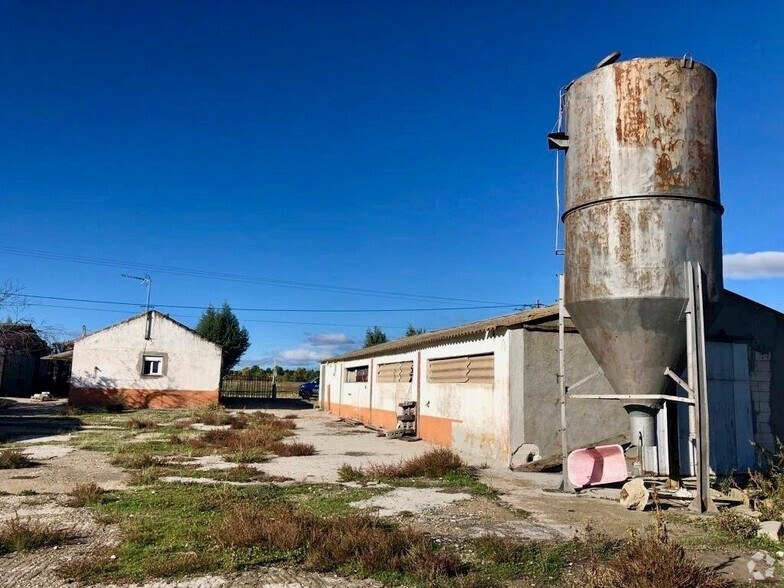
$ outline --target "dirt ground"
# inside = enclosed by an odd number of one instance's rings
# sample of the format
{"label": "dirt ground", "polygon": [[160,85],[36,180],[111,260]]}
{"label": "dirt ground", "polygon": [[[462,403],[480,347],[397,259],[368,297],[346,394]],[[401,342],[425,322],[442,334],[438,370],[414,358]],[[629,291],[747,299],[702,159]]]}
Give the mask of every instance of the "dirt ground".
{"label": "dirt ground", "polygon": [[[108,550],[118,541],[118,529],[97,523],[85,510],[65,506],[65,496],[74,486],[92,481],[107,489],[123,488],[127,472],[110,464],[106,454],[76,449],[71,442],[81,433],[76,419],[58,419],[55,426],[46,417],[64,408],[62,402],[44,403],[18,402],[0,415],[0,435],[36,459],[39,467],[17,470],[0,470],[0,521],[14,516],[29,517],[74,529],[77,539],[62,547],[0,556],[0,587],[55,587],[71,585],[57,577],[52,570],[60,563],[93,549]],[[605,491],[603,497],[557,493],[560,475],[515,473],[505,468],[480,468],[480,480],[499,492],[499,500],[449,490],[428,488],[397,488],[366,503],[352,506],[373,509],[431,535],[444,544],[488,533],[535,539],[567,539],[583,532],[588,524],[612,536],[625,536],[629,529],[642,530],[651,523],[651,514],[625,510]],[[391,440],[365,427],[338,419],[297,400],[285,400],[280,408],[264,408],[279,417],[296,413],[296,440],[315,445],[316,455],[299,457],[277,457],[263,463],[263,471],[271,475],[287,477],[299,482],[338,483],[337,471],[344,463],[358,468],[373,463],[392,463],[423,453],[432,447],[428,443]],[[175,581],[146,583],[144,588],[210,588],[220,586],[272,586],[286,588],[329,586],[378,586],[376,582],[308,573],[295,569],[260,568],[234,575],[208,576]],[[715,550],[693,553],[704,563],[721,569],[724,574],[743,585],[751,580],[747,565],[752,553]],[[215,459],[205,458],[201,468],[234,467]],[[150,432],[139,432],[140,439],[149,438]],[[670,526],[677,538],[678,525]]]}

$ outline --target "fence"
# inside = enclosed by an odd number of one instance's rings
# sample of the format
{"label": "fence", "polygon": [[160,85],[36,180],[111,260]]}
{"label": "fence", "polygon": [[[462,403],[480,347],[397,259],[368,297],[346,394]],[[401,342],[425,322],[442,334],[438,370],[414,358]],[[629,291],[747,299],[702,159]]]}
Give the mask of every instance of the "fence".
{"label": "fence", "polygon": [[273,383],[271,377],[254,377],[238,374],[231,374],[226,376],[221,380],[220,389],[220,394],[221,398],[249,398],[272,399],[276,398],[277,394],[277,387]]}

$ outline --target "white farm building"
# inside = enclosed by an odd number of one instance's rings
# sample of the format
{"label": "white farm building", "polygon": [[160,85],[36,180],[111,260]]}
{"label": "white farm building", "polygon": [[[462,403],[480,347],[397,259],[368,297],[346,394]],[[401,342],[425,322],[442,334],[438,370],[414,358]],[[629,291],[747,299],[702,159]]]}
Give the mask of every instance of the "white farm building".
{"label": "white farm building", "polygon": [[[537,456],[548,457],[561,453],[558,365],[558,306],[549,306],[399,339],[321,361],[320,401],[325,410],[339,416],[386,429],[397,427],[401,402],[414,401],[416,436],[495,464],[519,465]],[[708,366],[711,431],[711,464],[715,471],[743,470],[755,463],[752,442],[772,448],[775,434],[784,438],[784,404],[776,401],[784,392],[784,314],[726,290],[719,313],[708,334]],[[572,400],[567,403],[567,428],[569,449],[629,438],[629,420],[620,401]],[[598,365],[573,325],[568,322],[565,336],[566,382],[570,385],[597,370]],[[676,412],[675,403],[667,401],[658,422],[659,435],[677,436],[684,444],[688,431],[679,430],[667,414]],[[580,394],[608,394],[613,392],[603,374],[580,387]],[[662,473],[685,464],[659,463]]]}
{"label": "white farm building", "polygon": [[155,408],[192,407],[218,402],[222,356],[221,347],[205,339],[199,334],[158,311],[152,310],[100,330],[75,341],[73,348],[69,402],[76,405],[91,406],[122,405],[127,408]]}

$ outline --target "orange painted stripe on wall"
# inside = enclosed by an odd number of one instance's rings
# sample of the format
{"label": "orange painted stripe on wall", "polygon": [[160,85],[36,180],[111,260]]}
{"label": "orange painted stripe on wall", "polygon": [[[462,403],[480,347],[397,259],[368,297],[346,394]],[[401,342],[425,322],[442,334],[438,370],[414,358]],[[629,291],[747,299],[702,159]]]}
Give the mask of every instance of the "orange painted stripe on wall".
{"label": "orange painted stripe on wall", "polygon": [[72,387],[69,394],[69,403],[79,406],[94,406],[121,405],[126,408],[191,408],[219,402],[219,391],[173,390],[123,389],[79,388]]}
{"label": "orange painted stripe on wall", "polygon": [[[397,427],[397,416],[395,412],[377,409],[373,409],[372,416],[369,409],[359,408],[352,406],[332,403],[330,412],[342,417],[381,427],[390,430]],[[417,435],[424,440],[448,447],[452,447],[452,429],[453,419],[419,415]]]}

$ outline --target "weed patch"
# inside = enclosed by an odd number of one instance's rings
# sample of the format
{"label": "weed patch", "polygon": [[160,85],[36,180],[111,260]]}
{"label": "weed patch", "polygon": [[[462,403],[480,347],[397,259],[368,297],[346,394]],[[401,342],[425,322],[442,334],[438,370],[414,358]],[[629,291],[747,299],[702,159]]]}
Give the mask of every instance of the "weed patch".
{"label": "weed patch", "polygon": [[130,418],[132,419],[127,420],[124,427],[133,430],[138,430],[150,428],[155,428],[157,425],[157,423],[151,420],[135,418]]}
{"label": "weed patch", "polygon": [[354,515],[322,518],[298,507],[284,503],[265,508],[246,505],[231,510],[216,531],[216,539],[223,545],[248,548],[260,546],[272,552],[299,554],[306,569],[323,572],[339,570],[345,566],[352,566],[365,574],[386,573],[402,573],[423,581],[433,582],[458,574],[463,564],[454,554],[435,552],[424,535],[408,529],[402,529],[367,515]]}
{"label": "weed patch", "polygon": [[56,528],[50,525],[28,519],[21,519],[18,514],[0,525],[0,553],[6,553],[18,551],[25,551],[50,546],[59,545],[65,542],[69,537],[69,533],[65,530]]}
{"label": "weed patch", "polygon": [[367,476],[363,471],[348,464],[343,464],[337,471],[339,482],[360,482],[366,480]]}
{"label": "weed patch", "polygon": [[731,511],[721,511],[713,520],[714,525],[734,538],[743,540],[755,538],[760,525],[758,521],[750,517],[735,513]]}
{"label": "weed patch", "polygon": [[365,470],[344,464],[338,469],[338,479],[343,482],[363,482],[373,479],[381,479],[393,485],[422,485],[417,483],[417,479],[438,479],[438,485],[454,488],[463,488],[475,495],[486,496],[490,498],[497,498],[497,492],[477,480],[474,470],[466,465],[460,457],[449,449],[438,448],[429,451],[416,457],[391,464],[370,464]]}
{"label": "weed patch", "polygon": [[241,463],[262,462],[271,452],[281,456],[312,455],[316,448],[309,444],[299,443],[282,443],[283,439],[292,435],[295,424],[289,420],[279,419],[268,413],[255,413],[252,417],[245,420],[243,427],[206,431],[197,437],[186,440],[185,444],[193,448],[201,450],[209,449],[225,455],[229,460]]}
{"label": "weed patch", "polygon": [[0,452],[0,469],[16,469],[29,468],[38,465],[18,449],[6,449],[1,451]]}
{"label": "weed patch", "polygon": [[107,491],[92,481],[91,483],[78,485],[72,489],[66,502],[67,506],[76,507],[84,507],[86,504],[96,502],[102,499],[106,492]]}
{"label": "weed patch", "polygon": [[448,449],[442,448],[436,448],[413,458],[393,464],[370,464],[366,471],[371,476],[388,479],[417,477],[438,478],[442,477],[448,473],[453,473],[464,470],[467,466],[457,454]]}
{"label": "weed patch", "polygon": [[271,445],[271,450],[280,457],[301,456],[310,456],[315,454],[315,447],[311,444],[299,442],[291,442],[287,443],[283,442],[276,442]]}
{"label": "weed patch", "polygon": [[731,586],[731,582],[720,577],[717,572],[700,565],[686,555],[683,547],[671,540],[662,521],[661,513],[657,511],[655,523],[644,536],[633,535],[621,545],[616,554],[605,561],[593,561],[586,569],[587,576],[583,584],[589,588],[683,588],[723,588]]}

